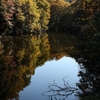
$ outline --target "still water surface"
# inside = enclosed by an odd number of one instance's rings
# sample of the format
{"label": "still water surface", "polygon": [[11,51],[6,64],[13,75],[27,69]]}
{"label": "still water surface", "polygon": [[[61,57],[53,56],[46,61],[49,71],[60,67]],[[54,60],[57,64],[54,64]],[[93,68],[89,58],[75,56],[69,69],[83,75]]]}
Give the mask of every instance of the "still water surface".
{"label": "still water surface", "polygon": [[[74,87],[76,86],[76,82],[78,82],[79,78],[77,75],[78,74],[79,66],[77,62],[72,58],[70,57],[64,57],[66,56],[62,57],[62,58],[58,60],[54,60],[48,61],[42,66],[39,67],[35,69],[35,74],[31,77],[31,81],[30,85],[23,89],[24,90],[20,92],[20,100],[48,100],[48,98],[44,96],[40,95],[44,92],[47,91],[48,83],[53,83],[54,80],[56,84],[57,83],[59,86],[63,87],[63,83],[64,84],[62,79],[65,78],[66,81],[68,81],[69,85]],[[68,100],[77,100],[77,98],[75,96],[71,95],[71,96],[66,99]]]}
{"label": "still water surface", "polygon": [[[49,34],[41,35],[40,37],[36,36],[32,36],[10,37],[11,36],[0,38],[0,91],[0,100],[53,100],[88,100],[88,98],[91,100],[100,100],[100,55],[100,47],[99,36],[95,37],[91,39],[87,37],[88,38],[82,39],[84,38],[77,35],[63,34],[53,33],[48,35]],[[62,92],[55,91],[56,95],[51,95],[56,88],[60,90],[66,89],[64,83],[65,81],[67,85],[72,87],[70,88],[75,90],[75,91],[72,95],[66,96],[67,94],[72,92],[69,89],[67,92],[64,90],[63,93]],[[47,90],[54,86],[53,90],[49,92],[46,92]],[[77,96],[73,95],[78,91]],[[60,88],[57,88],[57,86],[60,86]],[[78,90],[76,91],[76,87]],[[86,97],[86,99],[83,98]]]}

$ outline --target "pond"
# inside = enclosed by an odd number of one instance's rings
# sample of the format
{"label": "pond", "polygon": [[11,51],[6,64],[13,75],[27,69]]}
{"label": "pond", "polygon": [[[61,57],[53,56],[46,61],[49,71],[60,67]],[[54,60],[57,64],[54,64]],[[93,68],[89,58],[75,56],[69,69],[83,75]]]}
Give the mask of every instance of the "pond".
{"label": "pond", "polygon": [[[47,91],[47,88],[49,83],[53,83],[55,80],[55,84],[56,82],[59,86],[63,87],[63,79],[64,77],[67,82],[68,80],[69,85],[74,86],[72,87],[77,87],[75,86],[76,82],[78,82],[79,79],[77,75],[78,74],[78,70],[79,66],[77,62],[72,58],[68,57],[64,57],[62,58],[61,59],[56,61],[57,60],[48,61],[42,66],[39,67],[35,69],[35,73],[31,78],[31,82],[29,86],[27,86],[24,90],[20,92],[20,100],[34,100],[32,99],[39,100],[47,100],[47,97],[46,97],[42,95],[41,94],[46,91]],[[70,100],[77,100],[73,98],[77,98],[75,97],[71,95],[69,99]]]}
{"label": "pond", "polygon": [[0,100],[34,100],[84,100],[91,99],[95,100],[99,100],[100,96],[100,85],[99,87],[100,81],[100,73],[99,75],[100,69],[100,62],[99,64],[100,58],[99,56],[100,52],[100,48],[99,37],[94,37],[90,39],[91,38],[85,37],[85,38],[81,36],[76,34],[58,33],[50,33],[48,34],[42,34],[39,36],[35,35],[27,36],[29,35],[21,36],[15,36],[17,37],[11,36],[1,37],[0,40],[0,91],[1,89],[0,96]]}

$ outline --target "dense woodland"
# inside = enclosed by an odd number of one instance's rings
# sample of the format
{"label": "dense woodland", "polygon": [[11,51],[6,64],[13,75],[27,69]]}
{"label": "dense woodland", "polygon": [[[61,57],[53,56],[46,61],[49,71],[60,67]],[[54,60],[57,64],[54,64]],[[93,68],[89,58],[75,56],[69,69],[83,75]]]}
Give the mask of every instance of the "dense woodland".
{"label": "dense woodland", "polygon": [[[25,87],[30,84],[31,74],[32,76],[35,72],[35,68],[42,65],[47,61],[56,58],[56,61],[64,56],[70,56],[76,59],[76,60],[80,65],[81,69],[79,72],[79,78],[81,75],[80,81],[77,85],[81,91],[78,96],[83,100],[87,99],[94,100],[99,100],[100,96],[100,60],[100,41],[100,5],[99,0],[0,0],[0,88],[1,92],[0,93],[0,97],[2,100],[6,100],[15,98],[17,100],[19,97],[19,92]],[[48,31],[49,34],[44,34],[45,32],[43,31]],[[14,36],[16,35],[20,35],[17,37],[11,37],[12,35]],[[84,65],[85,69],[83,67]],[[83,71],[86,70],[85,72]]]}
{"label": "dense woodland", "polygon": [[[99,26],[100,28],[100,5],[99,0],[72,0],[74,1],[67,3],[69,2],[64,2],[64,0],[58,0],[58,2],[56,2],[57,0],[55,2],[51,2],[51,17],[49,25],[50,30],[54,31],[67,32],[75,33],[76,32],[86,33],[91,32],[96,33],[100,31]],[[61,2],[63,1],[64,3]]]}
{"label": "dense woodland", "polygon": [[49,3],[45,0],[0,0],[0,24],[1,22],[0,27],[0,34],[7,35],[14,35],[18,34],[16,35],[25,34],[30,34],[34,32],[38,32],[41,28],[43,30],[47,29],[47,25],[49,21],[50,15],[50,8],[49,10],[50,6]]}
{"label": "dense woodland", "polygon": [[13,35],[20,34],[26,34],[39,33],[42,31],[48,30],[49,28],[49,31],[58,31],[62,32],[79,33],[77,32],[83,33],[87,33],[89,32],[94,33],[98,33],[100,30],[100,5],[99,0],[40,0],[42,1],[38,0],[0,0],[0,34],[3,35],[9,35],[9,34]]}

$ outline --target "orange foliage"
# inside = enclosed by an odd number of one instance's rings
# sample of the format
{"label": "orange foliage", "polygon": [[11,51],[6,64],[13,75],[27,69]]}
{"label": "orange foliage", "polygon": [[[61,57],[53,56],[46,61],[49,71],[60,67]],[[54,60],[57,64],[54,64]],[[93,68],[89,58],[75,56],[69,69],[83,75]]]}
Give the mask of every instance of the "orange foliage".
{"label": "orange foliage", "polygon": [[14,4],[13,0],[1,0],[2,3],[5,10],[5,13],[3,14],[4,18],[10,27],[14,26],[13,25],[12,21],[13,19],[13,15],[15,12],[15,2]]}

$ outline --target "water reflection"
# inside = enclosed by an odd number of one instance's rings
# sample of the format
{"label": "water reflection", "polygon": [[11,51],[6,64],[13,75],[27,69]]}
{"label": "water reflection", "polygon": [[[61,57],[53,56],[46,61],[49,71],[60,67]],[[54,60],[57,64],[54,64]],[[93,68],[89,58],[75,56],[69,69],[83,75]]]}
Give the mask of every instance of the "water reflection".
{"label": "water reflection", "polygon": [[0,91],[1,89],[0,95],[0,99],[2,100],[6,100],[16,98],[14,99],[18,100],[19,96],[19,92],[28,85],[30,84],[31,75],[35,74],[34,73],[35,68],[43,64],[44,64],[44,62],[48,60],[50,55],[49,50],[50,50],[50,46],[48,40],[48,35],[46,34],[43,36],[39,37],[31,36],[13,37],[4,37],[0,42]]}
{"label": "water reflection", "polygon": [[[78,34],[79,35],[75,35],[56,33],[50,33],[49,36],[46,34],[39,36],[41,37],[33,36],[29,36],[13,37],[7,36],[9,37],[0,38],[0,91],[1,89],[0,96],[0,100],[10,100],[15,98],[16,100],[21,99],[19,100],[25,100],[26,96],[24,95],[29,95],[28,99],[30,98],[30,100],[34,98],[34,99],[38,100],[42,99],[41,93],[45,91],[46,91],[44,84],[53,82],[53,80],[56,80],[56,83],[62,87],[63,83],[62,78],[63,78],[67,75],[71,77],[67,77],[67,81],[69,81],[71,86],[77,87],[80,91],[76,93],[80,100],[90,99],[99,100],[100,98],[100,72],[99,74],[100,68],[100,62],[99,64],[100,59],[99,54],[100,56],[100,35],[98,34],[97,33],[94,37],[88,36],[84,37]],[[73,100],[76,99],[74,95],[69,96],[69,100]],[[59,100],[59,98],[64,99],[55,95],[55,98],[48,98],[50,99]],[[47,99],[43,96],[43,100]],[[78,71],[78,68],[80,69],[78,73]],[[20,99],[19,97],[19,92],[20,94]],[[31,98],[32,95],[33,98]]]}
{"label": "water reflection", "polygon": [[[23,100],[27,100],[25,96],[26,95],[28,96],[26,97],[30,100],[34,100],[32,99],[39,100],[50,100],[50,95],[49,97],[41,95],[44,92],[48,90],[48,88],[47,88],[50,83],[54,83],[54,82],[61,86],[62,87],[63,87],[63,83],[62,78],[64,78],[71,86],[75,87],[75,83],[79,80],[77,76],[78,70],[78,64],[73,58],[67,57],[63,56],[65,57],[60,58],[62,59],[56,60],[48,61],[41,67],[36,68],[34,76],[32,76],[31,83],[31,84],[22,91],[21,91],[20,95],[20,99]],[[77,98],[73,95],[71,95],[68,100],[74,100]],[[61,97],[57,95],[58,97],[63,98],[65,98],[61,96]],[[52,92],[48,94],[50,94],[53,92],[51,91]]]}
{"label": "water reflection", "polygon": [[[60,54],[66,55],[66,54],[71,56],[72,58],[73,56],[80,65],[80,70],[78,76],[80,76],[80,82],[76,83],[76,84],[81,91],[77,94],[80,99],[81,100],[88,100],[86,99],[95,100],[99,100],[100,98],[100,85],[99,87],[100,81],[100,64],[99,60],[100,62],[100,56],[99,58],[100,52],[100,43],[99,41],[100,37],[99,32],[98,34],[94,34],[94,36],[91,36],[91,34],[86,34],[83,38],[83,35],[81,34],[72,35],[68,35],[68,38],[66,34],[59,34],[53,35],[55,34],[50,34],[50,37],[53,37],[54,40],[50,40],[52,41],[50,43],[52,48],[53,44],[56,45],[56,48],[51,50],[51,53],[54,53],[55,55],[59,54],[60,51]],[[69,44],[68,41],[68,40],[70,40]],[[58,52],[55,52],[56,51]]]}

